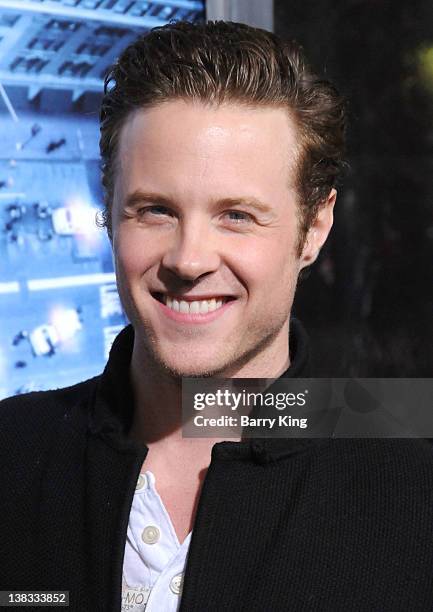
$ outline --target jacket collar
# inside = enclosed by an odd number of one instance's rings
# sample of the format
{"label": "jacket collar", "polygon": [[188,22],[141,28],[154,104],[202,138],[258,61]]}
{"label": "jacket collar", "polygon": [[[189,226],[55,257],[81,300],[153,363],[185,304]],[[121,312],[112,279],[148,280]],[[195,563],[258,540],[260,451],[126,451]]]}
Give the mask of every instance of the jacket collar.
{"label": "jacket collar", "polygon": [[[138,452],[142,453],[145,448],[129,438],[127,434],[132,424],[134,404],[129,372],[134,340],[134,331],[131,325],[127,325],[119,334],[113,343],[105,369],[99,379],[94,403],[89,416],[89,431],[94,435],[103,438],[106,442],[122,451]],[[220,450],[225,454],[241,450],[243,454],[248,453],[255,462],[265,464],[302,451],[311,445],[312,439],[290,439],[252,438],[245,442],[218,443],[217,454]],[[308,336],[299,320],[292,318],[290,321],[289,348],[291,364],[280,378],[308,378],[310,374]]]}

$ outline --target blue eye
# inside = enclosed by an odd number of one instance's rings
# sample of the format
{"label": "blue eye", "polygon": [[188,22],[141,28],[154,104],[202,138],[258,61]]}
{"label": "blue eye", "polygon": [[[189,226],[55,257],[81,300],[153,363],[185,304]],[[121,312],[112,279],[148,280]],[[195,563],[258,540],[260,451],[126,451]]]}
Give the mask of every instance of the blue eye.
{"label": "blue eye", "polygon": [[153,205],[151,206],[143,207],[138,210],[138,216],[141,217],[150,215],[155,217],[159,217],[166,216],[171,214],[170,210],[164,206],[160,205]]}
{"label": "blue eye", "polygon": [[149,226],[165,226],[168,224],[172,224],[175,216],[172,210],[163,205],[155,204],[138,208],[135,213],[136,222]]}
{"label": "blue eye", "polygon": [[152,214],[161,215],[169,213],[168,209],[166,207],[158,205],[154,205],[154,206],[147,207],[144,211],[152,212]]}
{"label": "blue eye", "polygon": [[249,222],[252,220],[250,215],[247,213],[241,211],[237,211],[235,210],[233,211],[228,211],[226,214],[230,216],[232,221],[235,221],[236,223]]}

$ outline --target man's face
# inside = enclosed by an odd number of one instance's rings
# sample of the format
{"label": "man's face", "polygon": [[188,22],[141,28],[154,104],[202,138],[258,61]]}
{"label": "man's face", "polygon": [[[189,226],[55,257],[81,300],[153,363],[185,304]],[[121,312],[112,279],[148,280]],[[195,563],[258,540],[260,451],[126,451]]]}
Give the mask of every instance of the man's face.
{"label": "man's face", "polygon": [[113,247],[119,292],[126,312],[134,328],[141,353],[177,376],[223,375],[228,376],[270,376],[285,363],[288,353],[288,321],[299,271],[303,264],[296,254],[298,228],[296,195],[293,186],[297,152],[295,127],[285,110],[277,108],[250,108],[235,104],[209,106],[196,102],[176,100],[131,114],[121,131],[112,215]]}

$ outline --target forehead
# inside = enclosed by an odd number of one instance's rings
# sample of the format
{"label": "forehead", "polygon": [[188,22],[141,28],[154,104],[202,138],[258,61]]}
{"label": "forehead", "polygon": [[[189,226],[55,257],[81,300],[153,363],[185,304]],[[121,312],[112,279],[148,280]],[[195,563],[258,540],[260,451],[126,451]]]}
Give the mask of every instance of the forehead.
{"label": "forehead", "polygon": [[182,179],[186,182],[193,180],[202,185],[204,181],[216,187],[223,181],[226,186],[235,181],[242,187],[244,183],[253,182],[259,186],[275,184],[287,187],[293,174],[299,152],[297,131],[294,123],[286,109],[268,106],[254,107],[232,103],[212,105],[192,101],[174,100],[148,108],[134,111],[126,120],[121,130],[117,157],[121,178],[129,183],[139,177],[143,180],[159,180],[172,181],[182,187]]}

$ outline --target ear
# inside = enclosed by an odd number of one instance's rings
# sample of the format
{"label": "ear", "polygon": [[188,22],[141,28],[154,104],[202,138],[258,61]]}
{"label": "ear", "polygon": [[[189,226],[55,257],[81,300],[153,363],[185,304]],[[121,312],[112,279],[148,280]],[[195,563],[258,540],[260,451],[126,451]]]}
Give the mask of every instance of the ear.
{"label": "ear", "polygon": [[317,258],[321,249],[327,238],[333,224],[333,209],[335,204],[337,193],[333,187],[326,201],[322,204],[314,221],[308,231],[302,253],[299,262],[299,270],[312,264]]}

